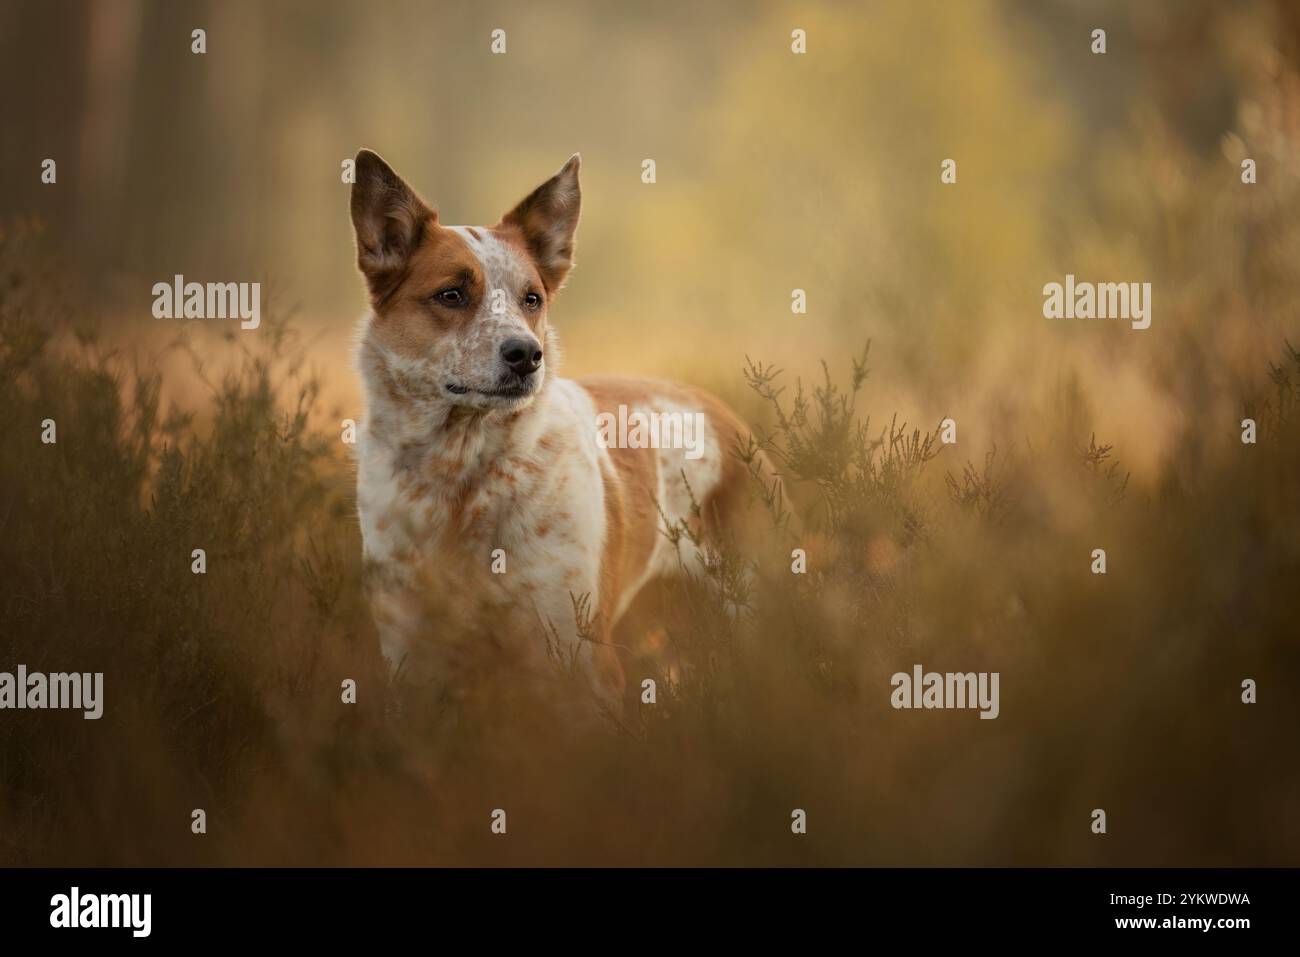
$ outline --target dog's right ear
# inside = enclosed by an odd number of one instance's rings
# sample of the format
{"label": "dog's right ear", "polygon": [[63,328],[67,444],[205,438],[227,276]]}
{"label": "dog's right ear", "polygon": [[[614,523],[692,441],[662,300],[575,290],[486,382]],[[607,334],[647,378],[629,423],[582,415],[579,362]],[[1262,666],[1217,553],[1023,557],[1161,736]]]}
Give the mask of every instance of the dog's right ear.
{"label": "dog's right ear", "polygon": [[356,234],[358,265],[365,277],[372,296],[376,300],[382,298],[403,275],[410,257],[419,244],[427,227],[436,221],[437,215],[375,152],[362,149],[355,159],[355,179],[351,192],[351,214]]}

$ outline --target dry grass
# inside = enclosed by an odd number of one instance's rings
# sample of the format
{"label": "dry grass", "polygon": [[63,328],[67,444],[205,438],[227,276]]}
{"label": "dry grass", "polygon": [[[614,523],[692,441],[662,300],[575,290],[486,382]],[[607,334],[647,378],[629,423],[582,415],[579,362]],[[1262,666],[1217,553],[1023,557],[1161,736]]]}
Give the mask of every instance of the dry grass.
{"label": "dry grass", "polygon": [[[746,378],[770,425],[761,444],[784,475],[801,522],[758,480],[754,510],[773,525],[764,553],[718,557],[715,586],[675,590],[666,635],[684,664],[674,681],[660,674],[659,702],[617,728],[574,725],[563,713],[572,688],[561,671],[543,688],[513,684],[509,668],[482,668],[460,698],[402,695],[389,686],[364,603],[350,461],[336,434],[316,429],[319,399],[284,323],[270,323],[237,372],[212,383],[202,422],[160,406],[158,376],[98,347],[65,297],[55,296],[26,230],[10,230],[0,251],[0,667],[105,672],[106,717],[94,723],[76,713],[6,712],[0,718],[0,863],[17,864],[1277,864],[1300,860],[1295,753],[1300,683],[1295,582],[1300,575],[1300,353],[1260,356],[1258,390],[1241,401],[1260,421],[1258,446],[1225,441],[1179,455],[1153,486],[1127,488],[1122,450],[1098,444],[1082,404],[1066,389],[1042,432],[968,456],[943,448],[931,431],[863,417],[866,358],[810,389],[796,388],[770,367],[751,365]],[[980,722],[972,712],[908,712],[889,708],[889,675],[918,662],[935,669],[1001,672],[1001,718]],[[1092,807],[1107,808],[1111,833],[1098,839],[1087,828]],[[1109,575],[1089,574],[1090,550],[1108,549]],[[1259,680],[1260,704],[1239,703],[1242,678]],[[790,548],[807,549],[809,574],[790,574]],[[489,813],[508,810],[509,836],[490,835]],[[190,834],[190,809],[207,809],[209,834]],[[808,810],[808,836],[790,834],[790,811]],[[342,679],[359,681],[359,704],[340,703]],[[190,573],[191,549],[207,549],[208,574]],[[39,422],[56,419],[58,444],[40,444]]]}

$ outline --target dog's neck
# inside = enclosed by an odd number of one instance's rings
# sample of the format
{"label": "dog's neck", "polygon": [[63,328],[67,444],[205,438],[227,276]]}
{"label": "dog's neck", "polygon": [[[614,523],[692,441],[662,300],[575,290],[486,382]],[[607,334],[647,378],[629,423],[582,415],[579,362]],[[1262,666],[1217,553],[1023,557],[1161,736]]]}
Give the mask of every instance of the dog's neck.
{"label": "dog's neck", "polygon": [[366,439],[371,451],[391,459],[394,470],[430,473],[452,482],[469,483],[505,458],[528,454],[540,436],[546,406],[550,397],[552,372],[548,369],[546,383],[531,403],[520,411],[482,410],[455,404],[445,394],[414,391],[373,346],[363,342],[358,356],[366,403]]}

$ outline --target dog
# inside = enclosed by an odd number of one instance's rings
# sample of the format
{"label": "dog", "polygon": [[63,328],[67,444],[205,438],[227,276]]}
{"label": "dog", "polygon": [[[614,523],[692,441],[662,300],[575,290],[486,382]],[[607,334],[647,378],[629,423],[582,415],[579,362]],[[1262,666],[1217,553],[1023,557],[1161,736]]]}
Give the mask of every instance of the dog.
{"label": "dog", "polygon": [[[371,598],[383,653],[391,668],[413,680],[438,679],[440,665],[423,591],[440,587],[420,567],[445,569],[462,583],[474,577],[514,611],[518,627],[540,624],[602,699],[617,702],[624,692],[624,669],[610,642],[611,630],[645,586],[659,577],[702,572],[700,550],[679,547],[667,530],[685,526],[704,541],[719,542],[741,519],[753,477],[734,449],[749,442],[750,430],[724,403],[702,390],[665,381],[610,377],[571,380],[558,377],[559,348],[550,312],[572,268],[581,203],[578,154],[490,227],[450,226],[375,153],[364,149],[356,156],[350,207],[359,265],[371,305],[360,329],[356,363],[364,391],[365,414],[357,435],[357,503],[366,561],[380,573]],[[618,447],[598,435],[597,419],[621,414],[694,415],[702,427],[693,448]]]}

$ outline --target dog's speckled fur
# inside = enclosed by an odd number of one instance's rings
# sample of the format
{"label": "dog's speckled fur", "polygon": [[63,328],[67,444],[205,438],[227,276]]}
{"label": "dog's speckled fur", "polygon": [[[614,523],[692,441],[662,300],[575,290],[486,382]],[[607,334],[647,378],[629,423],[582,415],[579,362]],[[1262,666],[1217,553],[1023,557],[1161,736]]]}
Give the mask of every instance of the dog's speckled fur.
{"label": "dog's speckled fur", "polygon": [[[726,523],[735,512],[747,476],[730,449],[747,434],[741,422],[720,401],[705,393],[668,382],[607,378],[579,382],[556,377],[558,346],[547,312],[570,268],[580,207],[577,155],[493,227],[448,227],[375,153],[360,152],[351,200],[360,267],[370,290],[372,307],[362,326],[357,360],[366,398],[366,416],[358,438],[358,507],[366,555],[382,571],[373,597],[385,656],[408,674],[428,676],[439,667],[418,636],[432,624],[421,619],[422,564],[482,570],[484,587],[514,608],[520,623],[549,622],[570,652],[578,638],[572,597],[588,596],[598,642],[576,650],[598,692],[612,699],[621,693],[623,677],[617,655],[602,643],[638,591],[657,576],[679,571],[679,555],[662,534],[657,502],[669,522],[690,521],[690,494],[703,505],[706,522]],[[606,449],[597,441],[597,416],[622,404],[637,412],[705,412],[704,455],[690,460],[681,449]],[[534,341],[543,354],[540,368],[521,383],[500,357],[501,342],[514,338]],[[506,573],[488,574],[494,549],[504,550]]]}

